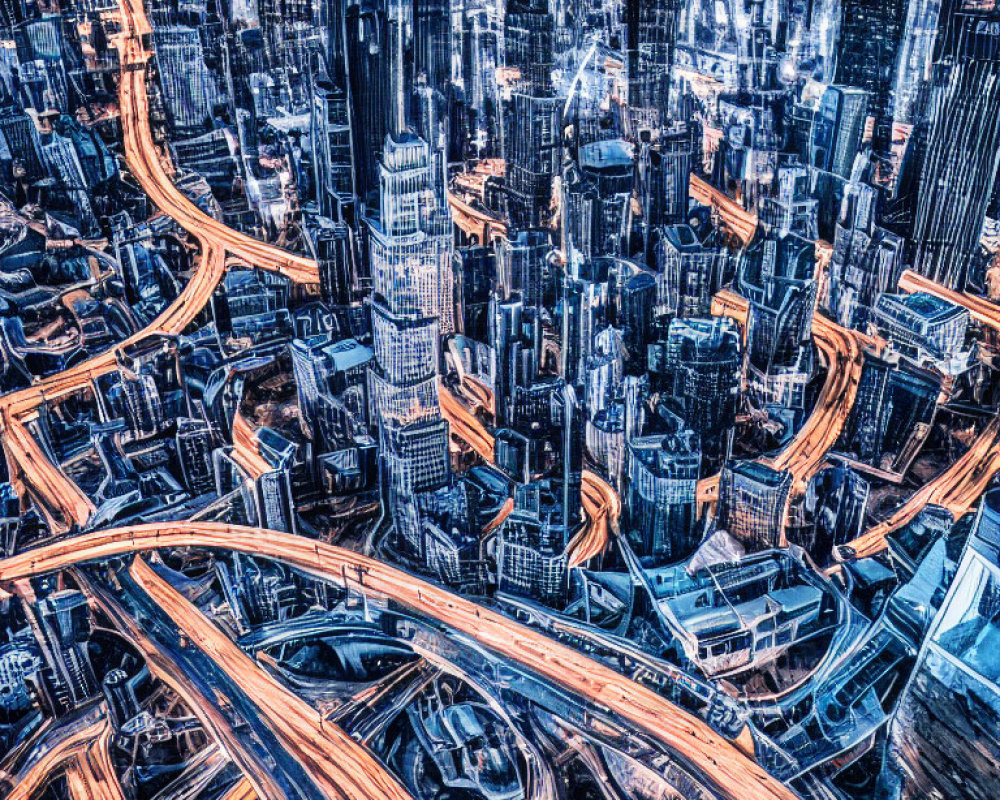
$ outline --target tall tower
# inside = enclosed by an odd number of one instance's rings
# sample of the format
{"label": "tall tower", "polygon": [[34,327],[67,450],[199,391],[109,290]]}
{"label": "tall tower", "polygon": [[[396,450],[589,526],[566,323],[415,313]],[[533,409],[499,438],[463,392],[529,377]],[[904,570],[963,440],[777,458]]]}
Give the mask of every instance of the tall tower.
{"label": "tall tower", "polygon": [[914,232],[914,269],[954,290],[964,288],[971,260],[976,253],[1000,157],[1000,37],[996,33],[1000,20],[1000,11],[973,12],[978,4],[968,0],[947,0],[941,12],[931,92],[930,127],[919,184]]}
{"label": "tall tower", "polygon": [[390,68],[390,125],[379,166],[379,210],[368,218],[373,293],[371,303],[375,363],[369,374],[372,419],[378,421],[384,480],[388,483],[388,502],[398,537],[419,553],[420,525],[415,493],[441,488],[449,479],[448,426],[440,414],[437,393],[440,335],[454,330],[451,271],[452,265],[451,222],[445,195],[444,152],[408,130],[406,115],[405,27],[402,4],[392,4],[387,26]]}

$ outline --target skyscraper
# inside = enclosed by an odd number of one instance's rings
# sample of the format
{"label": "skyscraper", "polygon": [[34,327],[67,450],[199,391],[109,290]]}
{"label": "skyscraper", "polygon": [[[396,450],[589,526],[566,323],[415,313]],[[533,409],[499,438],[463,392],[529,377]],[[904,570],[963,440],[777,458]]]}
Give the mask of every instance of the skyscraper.
{"label": "skyscraper", "polygon": [[421,538],[419,513],[413,493],[442,487],[449,478],[448,424],[441,418],[437,395],[440,335],[454,330],[451,221],[445,198],[444,153],[407,129],[403,9],[394,4],[387,27],[389,47],[390,130],[384,144],[379,169],[379,210],[368,217],[372,286],[371,310],[375,363],[369,373],[371,418],[379,427],[384,479],[389,486],[388,501],[398,536],[412,548],[418,548]]}
{"label": "skyscraper", "polygon": [[697,434],[690,430],[679,430],[672,433],[637,437],[628,442],[628,507],[630,511],[630,529],[638,555],[651,556],[659,562],[674,562],[689,555],[698,544],[695,534],[697,483],[700,472],[701,455]]}
{"label": "skyscraper", "polygon": [[561,168],[561,116],[564,102],[553,93],[551,74],[555,57],[555,20],[546,3],[539,0],[516,0],[507,5],[504,22],[506,55],[505,67],[513,80],[513,90],[504,112],[507,206],[509,220],[514,229],[535,228],[549,220],[552,197],[552,181]]}
{"label": "skyscraper", "polygon": [[952,289],[964,289],[970,263],[978,249],[987,206],[1000,163],[1000,37],[993,32],[1000,20],[1000,9],[977,10],[985,6],[972,0],[945,0],[941,12],[930,98],[930,122],[919,182],[913,239],[914,243],[913,266],[916,271]]}
{"label": "skyscraper", "polygon": [[777,471],[758,461],[739,460],[729,462],[723,469],[720,477],[718,526],[740,541],[751,551],[782,546],[784,523],[787,504],[792,484],[792,474],[785,471]]}
{"label": "skyscraper", "polygon": [[814,244],[793,234],[779,235],[770,232],[748,248],[739,275],[739,289],[749,301],[747,329],[748,368],[747,377],[752,398],[761,406],[773,404],[802,411],[805,403],[804,390],[811,371],[811,325],[816,293]]}
{"label": "skyscraper", "polygon": [[897,56],[902,39],[908,4],[905,0],[884,0],[869,3],[865,0],[842,0],[839,39],[837,49],[836,80],[838,84],[860,88],[869,94],[869,113],[874,119],[872,146],[877,154],[888,154],[892,141],[893,107],[893,85],[896,74]]}
{"label": "skyscraper", "polygon": [[915,667],[900,700],[898,711],[889,728],[889,761],[882,778],[891,796],[906,800],[933,797],[991,800],[1000,779],[1000,588],[1000,566],[996,560],[1000,542],[1000,494],[995,490],[987,495],[948,592],[919,653]]}
{"label": "skyscraper", "polygon": [[677,18],[681,4],[673,0],[625,0],[623,18],[623,40],[625,48],[628,83],[628,105],[631,111],[638,114],[637,126],[659,128],[667,122],[670,83],[676,37]]}
{"label": "skyscraper", "polygon": [[862,89],[851,86],[834,85],[827,88],[823,94],[814,120],[811,148],[811,162],[815,167],[835,174],[843,178],[849,177],[856,156],[860,148],[868,107],[868,93]]}
{"label": "skyscraper", "polygon": [[742,362],[742,350],[739,329],[734,321],[723,317],[672,319],[665,340],[648,347],[649,369],[653,376],[653,387],[662,391],[667,406],[683,420],[686,426],[698,434],[704,454],[715,462],[728,456],[734,428]]}

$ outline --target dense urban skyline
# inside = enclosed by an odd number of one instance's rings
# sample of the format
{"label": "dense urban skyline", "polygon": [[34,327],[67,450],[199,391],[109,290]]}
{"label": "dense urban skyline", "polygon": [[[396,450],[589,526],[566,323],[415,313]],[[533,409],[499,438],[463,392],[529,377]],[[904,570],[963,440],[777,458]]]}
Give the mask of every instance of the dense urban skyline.
{"label": "dense urban skyline", "polygon": [[0,797],[20,800],[994,800],[1000,780],[1000,93],[1000,8],[994,0],[594,0],[0,0],[0,740]]}

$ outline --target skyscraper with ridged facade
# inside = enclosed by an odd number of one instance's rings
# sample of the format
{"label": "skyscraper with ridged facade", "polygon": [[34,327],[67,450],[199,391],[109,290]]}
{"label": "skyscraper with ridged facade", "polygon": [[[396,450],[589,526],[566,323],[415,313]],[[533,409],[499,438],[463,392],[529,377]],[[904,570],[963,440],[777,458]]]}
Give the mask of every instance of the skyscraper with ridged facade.
{"label": "skyscraper with ridged facade", "polygon": [[388,482],[389,507],[399,538],[419,550],[420,525],[414,493],[441,488],[449,479],[448,426],[439,413],[437,389],[440,335],[453,331],[451,223],[445,196],[444,154],[410,131],[406,125],[402,14],[389,13],[389,44],[394,67],[390,72],[391,122],[379,166],[379,211],[368,216],[372,288],[371,311],[375,365],[369,373],[372,418],[379,426],[384,481]]}

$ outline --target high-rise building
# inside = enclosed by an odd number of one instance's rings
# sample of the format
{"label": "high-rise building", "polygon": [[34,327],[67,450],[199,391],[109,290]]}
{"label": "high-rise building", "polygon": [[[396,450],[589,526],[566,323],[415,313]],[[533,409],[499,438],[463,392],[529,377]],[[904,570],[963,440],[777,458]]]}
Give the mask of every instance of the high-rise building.
{"label": "high-rise building", "polygon": [[751,550],[781,547],[783,543],[783,533],[788,501],[792,485],[792,474],[786,471],[778,471],[758,461],[738,460],[727,463],[720,475],[718,527],[725,530]]}
{"label": "high-rise building", "polygon": [[893,86],[896,75],[897,55],[902,39],[908,4],[905,0],[886,0],[874,3],[863,0],[845,0],[840,4],[841,14],[836,67],[836,82],[841,85],[858,87],[869,94],[869,113],[874,119],[872,142],[875,153],[888,154],[892,143],[893,105]]}
{"label": "high-rise building", "polygon": [[364,0],[356,4],[348,4],[346,11],[346,29],[347,67],[350,89],[352,132],[354,143],[354,173],[357,197],[365,202],[379,187],[378,155],[388,130],[387,108],[388,104],[388,88],[385,16],[380,3],[375,0]]}
{"label": "high-rise building", "polygon": [[522,230],[500,240],[497,246],[497,276],[502,297],[506,299],[516,292],[526,306],[535,307],[542,305],[546,292],[546,280],[549,270],[548,261],[553,251],[547,232],[540,230]]}
{"label": "high-rise building", "polygon": [[777,194],[762,198],[759,210],[759,222],[778,235],[793,233],[805,239],[813,240],[818,238],[818,202],[813,196],[811,189],[810,170],[798,163],[777,168]]}
{"label": "high-rise building", "polygon": [[0,181],[11,186],[17,179],[38,180],[44,176],[44,167],[42,162],[40,137],[35,123],[18,103],[4,91],[5,101],[0,106],[0,131],[11,159],[12,174],[0,175]]}
{"label": "high-rise building", "polygon": [[445,152],[408,129],[406,97],[410,96],[405,67],[406,8],[393,3],[387,23],[389,126],[379,165],[379,208],[368,219],[372,287],[371,314],[375,361],[369,372],[371,419],[378,426],[384,481],[388,488],[388,503],[399,541],[412,551],[421,552],[421,514],[415,494],[444,487],[450,476],[448,423],[441,417],[438,401],[439,337],[454,330],[452,223],[445,196]]}
{"label": "high-rise building", "polygon": [[314,80],[310,113],[310,140],[315,193],[320,213],[333,219],[343,219],[342,207],[353,202],[354,192],[354,164],[352,158],[350,107],[346,92],[323,74]]}
{"label": "high-rise building", "polygon": [[637,115],[636,126],[658,128],[666,123],[678,16],[682,4],[671,0],[624,0],[622,41],[625,47],[629,110]]}
{"label": "high-rise building", "polygon": [[201,420],[185,418],[178,420],[175,441],[177,454],[185,484],[192,493],[198,494],[210,491],[215,487],[211,452],[214,444],[212,431],[208,424]]}
{"label": "high-rise building", "polygon": [[739,274],[739,291],[750,301],[747,328],[747,377],[751,398],[760,406],[774,405],[803,411],[805,402],[805,387],[811,373],[811,325],[816,293],[814,244],[793,234],[777,235],[769,234],[748,247]]}
{"label": "high-rise building", "polygon": [[855,401],[833,450],[847,456],[858,464],[893,474],[902,474],[912,461],[929,432],[934,416],[940,388],[940,379],[928,371],[914,368],[903,361],[896,363],[866,353]]}
{"label": "high-rise building", "polygon": [[838,220],[835,227],[833,250],[828,271],[829,277],[828,290],[824,299],[827,310],[840,325],[862,331],[866,329],[871,309],[880,293],[895,287],[903,264],[903,238],[877,224],[877,190],[863,180],[863,171],[856,170],[845,189]]}
{"label": "high-rise building", "polygon": [[1000,23],[1000,8],[967,0],[947,0],[942,5],[930,97],[929,127],[920,175],[913,238],[913,269],[951,289],[964,289],[972,259],[976,255],[992,188],[1000,163],[1000,38],[993,32]]}
{"label": "high-rise building", "polygon": [[703,239],[691,226],[685,223],[663,227],[655,249],[655,262],[657,270],[657,313],[682,317],[701,317],[710,315],[712,297],[720,288],[728,254],[721,241],[717,239],[714,230],[706,231]]}
{"label": "high-rise building", "polygon": [[505,116],[506,183],[508,214],[511,225],[516,229],[536,228],[548,222],[551,214],[553,180],[559,174],[561,163],[561,117],[563,101],[552,95],[533,95],[515,91],[508,105]]}
{"label": "high-rise building", "polygon": [[690,430],[679,430],[672,433],[637,437],[628,442],[628,503],[631,535],[638,555],[652,557],[661,563],[676,561],[689,555],[698,544],[695,533],[697,484],[700,472],[701,453],[697,434]]}
{"label": "high-rise building", "polygon": [[814,119],[811,148],[811,162],[813,166],[845,178],[849,176],[863,136],[868,106],[868,93],[862,89],[851,86],[834,85],[827,88],[823,94]]}
{"label": "high-rise building", "polygon": [[540,481],[517,487],[514,508],[497,530],[497,582],[499,591],[527,596],[560,609],[567,596],[568,576],[566,546],[574,529],[564,526],[564,513],[557,488],[546,481]]}
{"label": "high-rise building", "polygon": [[580,147],[577,161],[569,163],[562,176],[562,200],[561,205],[563,238],[562,251],[568,254],[579,253],[586,261],[605,256],[619,256],[623,251],[628,237],[629,207],[633,185],[633,154],[631,145],[621,140],[608,140],[591,143]]}
{"label": "high-rise building", "polygon": [[213,107],[221,97],[214,78],[206,66],[203,47],[198,29],[186,26],[175,25],[167,27],[157,26],[154,31],[155,44],[161,84],[168,117],[175,129],[181,132],[190,133],[205,130],[211,118]]}
{"label": "high-rise building", "polygon": [[83,593],[76,589],[65,589],[52,593],[38,602],[38,610],[42,632],[46,639],[47,646],[44,650],[51,658],[50,668],[56,688],[56,693],[68,709],[78,706],[95,695],[99,689],[87,647],[90,631],[90,620],[87,599]]}
{"label": "high-rise building", "polygon": [[353,230],[343,222],[335,222],[325,217],[317,217],[314,225],[306,227],[304,233],[318,264],[320,288],[325,300],[335,306],[347,306],[354,300],[357,287],[357,279]]}
{"label": "high-rise building", "polygon": [[969,310],[948,301],[923,292],[894,294],[890,293],[881,294],[871,312],[871,321],[894,349],[921,366],[932,365],[946,374],[956,374],[964,370],[968,361],[969,351],[965,346],[970,317]]}
{"label": "high-rise building", "polygon": [[642,209],[641,223],[644,233],[646,261],[652,266],[654,248],[658,238],[657,234],[660,226],[678,224],[686,221],[689,202],[689,186],[690,176],[696,162],[697,144],[700,128],[682,121],[673,121],[660,132],[658,140],[654,143],[651,136],[640,139],[636,161],[636,193]]}
{"label": "high-rise building", "polygon": [[1000,566],[996,557],[1000,547],[1000,493],[994,489],[985,499],[952,583],[917,657],[917,661],[889,729],[888,763],[882,777],[888,797],[910,800],[934,797],[991,800],[1000,781],[1000,623]]}
{"label": "high-rise building", "polygon": [[511,424],[513,420],[512,405],[516,387],[530,387],[538,376],[542,342],[541,322],[537,308],[527,307],[516,297],[506,301],[501,301],[494,297],[490,305],[489,336],[493,346],[493,382],[496,399],[496,415],[499,424]]}
{"label": "high-rise building", "polygon": [[652,325],[658,292],[657,280],[647,272],[638,272],[627,279],[618,296],[618,323],[624,332],[624,345],[630,356],[641,363],[645,361],[647,347],[653,336]]}
{"label": "high-rise building", "polygon": [[739,329],[733,320],[723,317],[673,319],[668,328],[666,340],[652,344],[648,348],[649,370],[653,377],[652,388],[661,390],[664,403],[684,421],[685,426],[698,433],[705,456],[717,462],[728,457],[734,428],[743,354]]}

